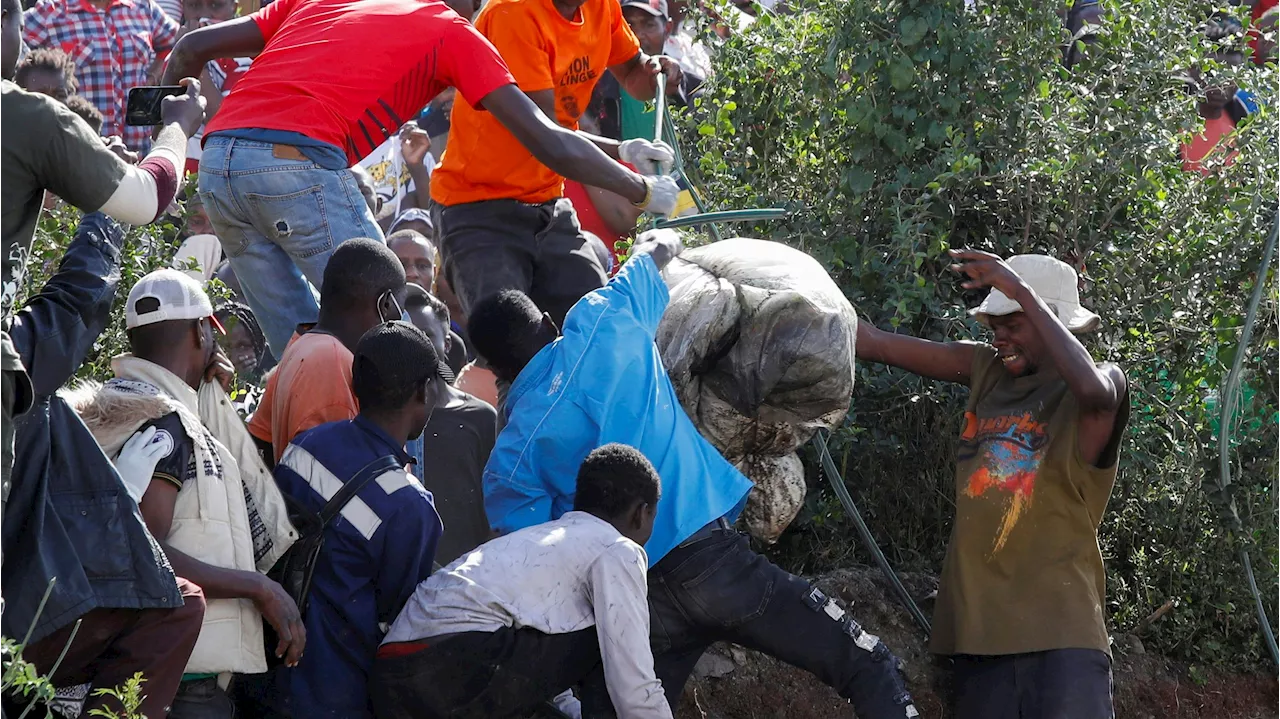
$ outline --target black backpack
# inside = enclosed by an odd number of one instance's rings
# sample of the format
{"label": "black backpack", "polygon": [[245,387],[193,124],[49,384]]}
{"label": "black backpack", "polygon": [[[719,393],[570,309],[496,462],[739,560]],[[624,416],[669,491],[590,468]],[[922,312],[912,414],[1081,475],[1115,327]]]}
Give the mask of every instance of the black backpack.
{"label": "black backpack", "polygon": [[[297,605],[300,614],[305,621],[308,598],[318,557],[322,549],[328,527],[349,501],[371,481],[389,471],[404,469],[394,455],[384,455],[374,460],[360,470],[331,497],[317,514],[305,508],[284,493],[290,519],[300,536],[265,575],[281,585]],[[284,663],[275,653],[279,638],[273,627],[264,619],[264,638],[268,665],[273,668]]]}

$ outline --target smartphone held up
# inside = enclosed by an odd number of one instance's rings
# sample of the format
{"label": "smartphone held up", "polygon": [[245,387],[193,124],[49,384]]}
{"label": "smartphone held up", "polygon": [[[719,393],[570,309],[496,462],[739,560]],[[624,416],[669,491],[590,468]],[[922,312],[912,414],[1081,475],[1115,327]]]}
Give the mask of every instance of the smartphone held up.
{"label": "smartphone held up", "polygon": [[153,126],[162,124],[161,108],[165,97],[185,95],[187,91],[186,87],[179,85],[170,86],[142,86],[131,88],[128,93],[126,109],[126,124],[132,126]]}

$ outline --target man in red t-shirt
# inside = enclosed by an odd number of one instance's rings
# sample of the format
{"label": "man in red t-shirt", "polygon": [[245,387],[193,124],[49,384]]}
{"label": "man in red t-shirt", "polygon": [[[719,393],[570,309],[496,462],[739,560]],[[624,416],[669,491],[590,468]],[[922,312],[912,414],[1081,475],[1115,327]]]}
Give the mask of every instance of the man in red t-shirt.
{"label": "man in red t-shirt", "polygon": [[175,48],[164,77],[171,79],[192,73],[214,58],[254,56],[253,64],[207,127],[198,183],[208,214],[274,353],[281,354],[297,324],[314,321],[319,311],[312,285],[319,287],[327,260],[337,244],[355,237],[383,238],[348,168],[378,147],[446,87],[454,86],[469,105],[488,111],[546,166],[587,184],[608,188],[660,214],[672,211],[679,190],[669,177],[644,177],[619,165],[588,140],[548,119],[518,87],[494,46],[445,3],[426,0],[277,0],[251,15],[187,33]]}

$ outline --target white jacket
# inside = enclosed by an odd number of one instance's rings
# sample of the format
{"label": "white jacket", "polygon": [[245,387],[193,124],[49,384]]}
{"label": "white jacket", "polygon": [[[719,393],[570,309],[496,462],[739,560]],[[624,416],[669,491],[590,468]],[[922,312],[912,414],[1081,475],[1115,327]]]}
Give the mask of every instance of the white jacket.
{"label": "white jacket", "polygon": [[[125,354],[112,361],[117,378],[145,383],[131,386],[129,392],[109,385],[85,383],[69,393],[67,397],[109,457],[115,457],[126,440],[147,422],[177,411],[185,431],[194,440],[197,475],[195,482],[185,482],[178,494],[167,545],[205,563],[219,567],[266,572],[298,537],[288,520],[284,500],[225,393],[214,383],[205,383],[198,395],[183,381],[160,366]],[[262,618],[250,599],[208,599],[201,633],[185,669],[187,673],[259,673],[267,671]],[[256,507],[271,545],[262,558],[255,562],[253,537],[246,502],[246,491]],[[146,393],[146,384],[159,389],[158,393]]]}

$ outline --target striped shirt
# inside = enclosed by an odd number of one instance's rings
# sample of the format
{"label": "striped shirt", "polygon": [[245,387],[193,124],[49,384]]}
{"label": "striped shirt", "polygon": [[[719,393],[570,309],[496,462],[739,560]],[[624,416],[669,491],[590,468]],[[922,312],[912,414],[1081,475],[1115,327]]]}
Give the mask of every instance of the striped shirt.
{"label": "striped shirt", "polygon": [[[408,472],[401,469],[385,473],[363,487],[341,511],[340,518],[329,527],[316,567],[305,620],[307,636],[306,659],[297,668],[277,672],[277,693],[282,705],[277,708],[298,717],[360,719],[371,716],[366,681],[384,630],[397,616],[418,584],[431,573],[436,545],[443,529],[429,492]],[[306,508],[317,513],[342,485],[368,464],[385,455],[394,455],[403,465],[411,462],[401,446],[381,429],[360,415],[354,419],[320,425],[295,437],[276,466],[275,477],[282,491]]]}

